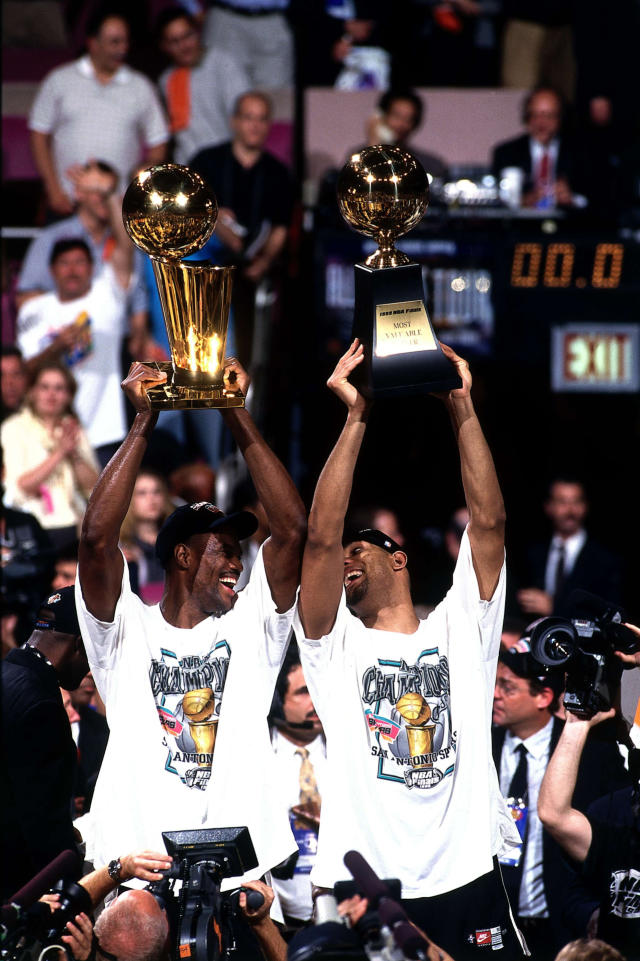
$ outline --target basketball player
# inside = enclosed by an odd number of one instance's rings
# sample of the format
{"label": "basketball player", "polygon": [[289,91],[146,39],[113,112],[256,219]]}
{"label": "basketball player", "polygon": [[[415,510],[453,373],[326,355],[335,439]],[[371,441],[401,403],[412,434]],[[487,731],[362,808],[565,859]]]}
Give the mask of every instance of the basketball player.
{"label": "basketball player", "polygon": [[[157,414],[148,408],[144,389],[165,379],[158,371],[135,362],[122,386],[137,413],[129,434],[100,477],[88,504],[81,535],[76,593],[79,618],[94,681],[106,705],[111,735],[93,798],[90,823],[83,827],[89,855],[96,863],[112,863],[116,876],[118,853],[139,849],[162,850],[161,831],[247,824],[260,862],[252,876],[259,876],[297,849],[275,785],[267,716],[278,671],[288,643],[306,524],[304,507],[287,472],[260,435],[246,407],[220,412],[243,455],[272,531],[255,560],[248,585],[239,593],[235,588],[243,568],[240,541],[255,532],[258,519],[248,511],[227,515],[206,501],[179,507],[165,522],[156,540],[156,554],[165,571],[164,595],[159,605],[148,607],[131,591],[127,564],[118,546],[119,534]],[[234,373],[245,395],[250,380],[236,360],[227,359],[225,378]],[[251,784],[260,784],[260,804],[256,804]]]}
{"label": "basketball player", "polygon": [[425,621],[418,621],[412,604],[406,554],[393,539],[377,530],[343,533],[355,465],[366,428],[369,404],[347,378],[363,359],[363,349],[356,339],[339,362],[327,385],[347,406],[347,421],[318,481],[309,520],[296,629],[305,677],[327,737],[327,777],[323,797],[322,826],[312,882],[326,888],[349,876],[341,860],[348,849],[358,850],[381,877],[400,877],[404,906],[413,921],[457,960],[477,957],[490,944],[497,960],[522,956],[522,945],[512,922],[496,859],[505,844],[517,840],[499,789],[491,754],[490,732],[492,697],[504,610],[504,505],[492,458],[472,404],[470,366],[445,345],[441,347],[462,378],[462,387],[439,395],[450,417],[460,454],[462,479],[470,520],[463,537],[450,591]]}

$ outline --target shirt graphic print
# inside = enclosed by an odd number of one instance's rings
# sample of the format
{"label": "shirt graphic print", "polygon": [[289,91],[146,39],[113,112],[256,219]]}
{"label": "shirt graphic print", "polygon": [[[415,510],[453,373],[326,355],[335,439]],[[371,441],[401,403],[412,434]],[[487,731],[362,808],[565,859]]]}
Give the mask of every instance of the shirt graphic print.
{"label": "shirt graphic print", "polygon": [[434,647],[420,653],[413,665],[403,660],[379,658],[365,669],[361,677],[361,698],[368,727],[375,740],[370,752],[376,760],[378,778],[405,784],[407,788],[432,789],[453,773],[456,747],[456,732],[452,730],[450,704],[449,666],[447,657]]}
{"label": "shirt graphic print", "polygon": [[163,734],[163,743],[167,750],[165,770],[178,776],[187,787],[205,790],[210,779],[223,692],[228,670],[231,648],[226,640],[218,641],[212,651],[204,655],[187,655],[180,658],[172,651],[162,648],[160,660],[152,659],[149,676]]}

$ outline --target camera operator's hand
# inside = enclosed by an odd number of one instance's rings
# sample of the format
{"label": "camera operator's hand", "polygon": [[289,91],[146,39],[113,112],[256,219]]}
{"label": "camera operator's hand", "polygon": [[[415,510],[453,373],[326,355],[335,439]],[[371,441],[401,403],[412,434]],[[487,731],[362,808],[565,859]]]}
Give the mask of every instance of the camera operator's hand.
{"label": "camera operator's hand", "polygon": [[367,911],[368,907],[368,900],[356,894],[352,897],[340,902],[338,906],[338,912],[341,917],[345,917],[349,923],[349,926],[352,927],[360,921]]}
{"label": "camera operator's hand", "polygon": [[75,921],[69,921],[66,926],[66,932],[61,939],[67,947],[76,961],[87,961],[91,953],[93,932],[93,924],[90,918],[84,912],[76,916]]}
{"label": "camera operator's hand", "polygon": [[161,872],[168,870],[171,866],[173,859],[169,854],[145,850],[141,852],[128,854],[120,858],[121,865],[120,878],[122,882],[135,878],[147,881],[157,881]]}
{"label": "camera operator's hand", "polygon": [[566,711],[566,724],[584,724],[590,729],[600,723],[615,717],[616,713],[615,707],[605,712],[598,712],[590,718],[581,718],[572,713],[569,707]]}
{"label": "camera operator's hand", "polygon": [[262,895],[264,900],[262,905],[256,909],[250,909],[247,905],[247,895],[245,891],[241,891],[239,895],[238,903],[244,917],[249,925],[255,926],[259,924],[269,917],[270,908],[274,898],[274,893],[273,889],[261,881],[256,880],[244,882],[243,887],[257,891]]}
{"label": "camera operator's hand", "polygon": [[[640,650],[634,653],[628,654],[618,651],[614,653],[624,664],[637,667],[640,669]],[[625,628],[626,627],[638,636],[640,644],[640,629],[638,626],[628,623],[624,623]]]}

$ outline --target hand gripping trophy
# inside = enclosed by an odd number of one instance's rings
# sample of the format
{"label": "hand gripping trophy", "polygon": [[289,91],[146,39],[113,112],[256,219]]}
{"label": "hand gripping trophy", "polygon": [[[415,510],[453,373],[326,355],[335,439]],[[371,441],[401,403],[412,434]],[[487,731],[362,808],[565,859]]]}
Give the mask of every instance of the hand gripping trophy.
{"label": "hand gripping trophy", "polygon": [[150,366],[166,373],[166,381],[147,390],[147,400],[153,409],[220,408],[244,406],[244,398],[238,388],[224,378],[224,361],[232,283],[233,267],[218,267],[206,262],[183,262],[183,258],[201,249],[214,231],[218,208],[215,196],[198,174],[186,167],[174,164],[152,166],[140,172],[129,186],[123,199],[123,222],[134,244],[151,257],[171,351],[171,362],[149,362]]}
{"label": "hand gripping trophy", "polygon": [[363,263],[355,265],[355,303],[353,333],[367,347],[365,362],[359,369],[360,387],[378,397],[406,396],[460,388],[461,381],[453,366],[441,350],[427,314],[420,264],[411,262],[408,256],[395,248],[394,241],[419,223],[429,203],[428,177],[420,164],[409,152],[395,146],[375,145],[353,155],[341,171],[337,184],[338,202],[343,218],[359,232],[376,239],[379,248]]}

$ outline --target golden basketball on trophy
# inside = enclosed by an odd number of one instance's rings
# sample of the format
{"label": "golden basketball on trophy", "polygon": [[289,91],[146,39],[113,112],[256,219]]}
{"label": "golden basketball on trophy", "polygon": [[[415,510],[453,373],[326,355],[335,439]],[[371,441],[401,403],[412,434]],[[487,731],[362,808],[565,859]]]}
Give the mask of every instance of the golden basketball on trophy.
{"label": "golden basketball on trophy", "polygon": [[123,200],[123,223],[135,245],[150,256],[158,289],[171,352],[171,362],[150,362],[150,366],[166,373],[166,382],[147,390],[147,398],[152,409],[189,409],[244,406],[244,398],[238,388],[224,382],[224,362],[234,268],[214,266],[207,261],[187,262],[181,259],[201,250],[215,229],[218,208],[215,196],[200,175],[184,166],[171,163],[150,167],[140,172],[128,187]]}
{"label": "golden basketball on trophy", "polygon": [[427,176],[421,164],[408,152],[398,147],[381,145],[369,147],[352,156],[341,172],[338,182],[338,201],[342,217],[357,231],[373,238],[378,242],[378,249],[366,259],[365,265],[376,268],[393,267],[410,263],[409,257],[395,248],[395,239],[409,231],[422,220],[429,202],[429,185]]}
{"label": "golden basketball on trophy", "polygon": [[421,267],[395,248],[395,240],[417,225],[425,214],[429,200],[428,176],[413,154],[397,146],[375,145],[354,154],[340,172],[337,185],[338,206],[344,219],[354,229],[376,240],[379,248],[362,263],[355,264],[355,299],[352,337],[358,337],[365,347],[365,361],[357,370],[354,380],[364,393],[378,397],[401,397],[447,390],[462,386],[459,376],[440,348],[427,313]]}

